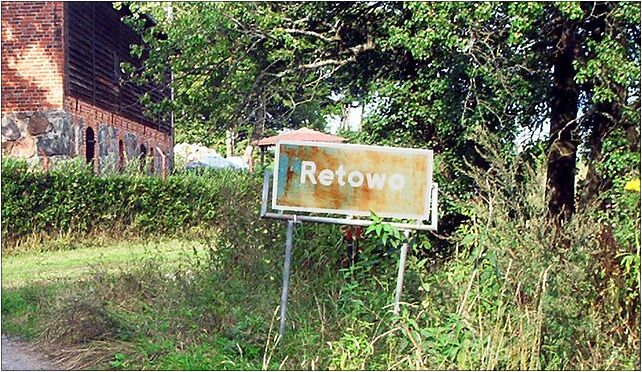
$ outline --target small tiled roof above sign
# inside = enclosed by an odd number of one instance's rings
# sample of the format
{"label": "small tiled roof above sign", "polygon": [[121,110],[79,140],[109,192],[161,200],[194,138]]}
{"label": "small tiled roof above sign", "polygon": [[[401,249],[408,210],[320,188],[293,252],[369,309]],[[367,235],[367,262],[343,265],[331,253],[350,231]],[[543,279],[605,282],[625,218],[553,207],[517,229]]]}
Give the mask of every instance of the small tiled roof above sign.
{"label": "small tiled roof above sign", "polygon": [[342,137],[341,137],[320,132],[307,128],[302,128],[297,130],[279,135],[268,137],[252,143],[260,147],[264,147],[276,145],[277,142],[282,140],[295,141],[321,142],[332,143],[336,143],[347,142],[348,140]]}

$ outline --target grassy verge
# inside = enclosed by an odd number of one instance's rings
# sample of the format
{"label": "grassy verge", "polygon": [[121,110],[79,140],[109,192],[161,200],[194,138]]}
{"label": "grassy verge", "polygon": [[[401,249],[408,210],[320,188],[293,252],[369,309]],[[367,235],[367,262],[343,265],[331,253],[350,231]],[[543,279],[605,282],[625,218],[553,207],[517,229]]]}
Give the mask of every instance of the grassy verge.
{"label": "grassy verge", "polygon": [[[3,330],[32,338],[51,351],[69,368],[216,370],[299,368],[336,368],[347,361],[331,356],[340,350],[333,351],[329,343],[340,338],[346,324],[360,332],[372,322],[383,324],[387,310],[381,310],[392,297],[392,284],[379,297],[356,289],[357,279],[350,272],[332,268],[336,255],[327,255],[320,263],[310,260],[319,238],[328,234],[328,229],[310,228],[298,229],[295,259],[298,264],[293,268],[287,337],[281,341],[277,336],[278,320],[275,315],[280,295],[281,248],[256,254],[251,250],[210,250],[208,244],[175,240],[149,244],[127,243],[57,252],[24,254],[6,257],[3,263]],[[377,269],[389,271],[387,277],[394,278],[394,264]],[[353,317],[360,315],[369,320],[355,324]],[[343,288],[344,279],[354,281],[352,286]],[[359,313],[345,313],[349,308]]]}
{"label": "grassy verge", "polygon": [[112,275],[121,275],[126,272],[138,269],[153,261],[159,272],[169,273],[191,265],[192,259],[200,259],[206,254],[204,245],[196,241],[178,240],[167,240],[154,243],[132,242],[123,241],[112,244],[103,244],[71,250],[26,253],[2,257],[2,324],[4,333],[13,334],[32,339],[40,335],[49,315],[50,300],[60,297],[76,289],[79,283],[93,281],[97,276]]}
{"label": "grassy verge", "polygon": [[[328,241],[334,230],[312,226],[297,229],[288,313],[288,329],[285,339],[277,338],[277,307],[280,293],[281,243],[256,255],[254,250],[228,249],[219,241],[220,250],[206,249],[210,245],[188,241],[135,246],[139,251],[127,255],[127,245],[116,245],[110,257],[122,260],[104,267],[93,266],[96,258],[89,255],[84,267],[71,257],[52,267],[56,273],[47,279],[33,279],[12,271],[38,263],[40,254],[12,257],[2,269],[14,282],[2,292],[3,330],[33,337],[68,368],[184,370],[328,369],[357,370],[409,369],[543,369],[546,365],[561,368],[589,367],[636,368],[640,360],[632,351],[637,335],[624,342],[602,336],[597,309],[588,309],[590,317],[582,317],[582,298],[565,285],[569,276],[579,277],[581,267],[557,262],[551,267],[533,267],[542,260],[534,250],[529,256],[516,256],[504,266],[489,247],[500,242],[484,234],[487,254],[465,253],[440,266],[431,266],[415,255],[409,258],[402,314],[398,319],[390,314],[396,269],[396,256],[363,259],[351,268],[336,267],[336,254],[313,251],[321,239]],[[573,338],[592,339],[594,354],[570,353]],[[512,241],[539,234],[539,229],[522,230],[520,235],[503,235]]]}
{"label": "grassy verge", "polygon": [[204,256],[204,245],[196,241],[179,240],[176,239],[152,243],[123,241],[114,244],[63,251],[31,253],[26,253],[4,257],[2,261],[2,288],[9,288],[18,287],[39,282],[49,282],[66,279],[78,279],[90,276],[97,271],[115,272],[129,266],[140,264],[145,260],[154,259],[160,264],[162,270],[167,271],[176,268],[194,258],[193,254]]}

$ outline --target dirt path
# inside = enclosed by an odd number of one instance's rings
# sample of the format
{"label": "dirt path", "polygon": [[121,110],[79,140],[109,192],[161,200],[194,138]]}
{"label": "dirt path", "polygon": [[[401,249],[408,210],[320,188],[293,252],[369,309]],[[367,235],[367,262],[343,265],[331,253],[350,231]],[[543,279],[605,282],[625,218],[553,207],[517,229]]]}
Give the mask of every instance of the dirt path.
{"label": "dirt path", "polygon": [[50,361],[42,354],[38,352],[24,342],[2,335],[1,338],[1,370],[61,370],[54,363]]}

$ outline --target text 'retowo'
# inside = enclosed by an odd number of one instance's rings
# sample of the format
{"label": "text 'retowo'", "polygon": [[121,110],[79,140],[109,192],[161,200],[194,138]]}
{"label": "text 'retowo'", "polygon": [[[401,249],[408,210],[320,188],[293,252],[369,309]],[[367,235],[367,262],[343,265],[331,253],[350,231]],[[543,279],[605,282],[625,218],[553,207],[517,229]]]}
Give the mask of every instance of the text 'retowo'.
{"label": "text 'retowo'", "polygon": [[301,185],[309,182],[314,185],[318,183],[324,186],[330,186],[336,182],[340,186],[344,186],[348,185],[354,188],[365,187],[382,190],[387,185],[391,190],[398,191],[404,188],[406,181],[404,176],[398,173],[390,175],[383,173],[365,173],[357,170],[353,170],[348,173],[342,163],[336,170],[327,169],[323,169],[317,173],[316,163],[312,161],[302,161],[300,180]]}

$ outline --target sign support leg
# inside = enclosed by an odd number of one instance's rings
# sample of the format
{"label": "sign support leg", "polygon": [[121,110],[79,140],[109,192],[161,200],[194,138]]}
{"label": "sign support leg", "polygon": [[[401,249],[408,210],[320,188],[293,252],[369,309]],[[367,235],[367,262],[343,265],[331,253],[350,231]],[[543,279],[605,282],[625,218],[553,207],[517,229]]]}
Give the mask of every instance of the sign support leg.
{"label": "sign support leg", "polygon": [[397,283],[395,296],[394,307],[394,314],[397,315],[399,314],[401,294],[402,290],[405,271],[405,267],[408,247],[409,235],[410,231],[405,229],[404,234],[404,241],[401,248],[399,264]]}
{"label": "sign support leg", "polygon": [[287,227],[285,255],[283,275],[283,284],[280,305],[280,320],[279,333],[282,339],[285,332],[286,317],[289,283],[291,260],[293,232],[295,221],[290,220]]}

